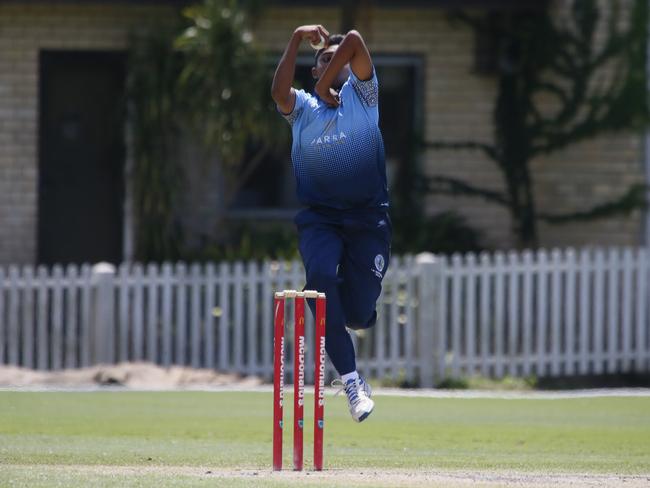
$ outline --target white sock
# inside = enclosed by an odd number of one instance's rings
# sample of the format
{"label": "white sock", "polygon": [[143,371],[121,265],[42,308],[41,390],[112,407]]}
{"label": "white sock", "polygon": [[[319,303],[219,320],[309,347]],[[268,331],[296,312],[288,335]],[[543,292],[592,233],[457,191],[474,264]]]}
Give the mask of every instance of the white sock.
{"label": "white sock", "polygon": [[343,383],[346,384],[350,379],[354,379],[356,381],[359,377],[359,375],[357,371],[355,369],[355,371],[342,375],[342,377],[341,378]]}

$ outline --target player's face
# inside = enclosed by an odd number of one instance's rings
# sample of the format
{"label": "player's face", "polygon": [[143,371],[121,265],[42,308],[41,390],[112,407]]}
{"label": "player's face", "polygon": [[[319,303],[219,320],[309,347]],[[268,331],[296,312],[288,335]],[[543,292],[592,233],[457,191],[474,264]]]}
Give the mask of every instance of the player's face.
{"label": "player's face", "polygon": [[[319,79],[327,67],[335,52],[338,49],[339,45],[333,45],[329,47],[319,56],[317,64],[312,70],[314,78]],[[349,64],[346,64],[340,71],[332,84],[332,88],[339,90],[345,82],[349,76],[349,70],[350,72]]]}

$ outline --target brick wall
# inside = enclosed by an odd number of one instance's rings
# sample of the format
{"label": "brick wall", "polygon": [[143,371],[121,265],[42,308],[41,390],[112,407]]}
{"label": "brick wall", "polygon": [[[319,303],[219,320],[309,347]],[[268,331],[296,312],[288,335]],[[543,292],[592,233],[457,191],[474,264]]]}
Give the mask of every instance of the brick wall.
{"label": "brick wall", "polygon": [[128,42],[128,33],[133,29],[170,12],[166,8],[139,6],[125,8],[124,4],[113,5],[62,5],[51,2],[43,5],[10,3],[0,6],[0,264],[17,263],[32,263],[36,260],[37,242],[38,133],[38,52],[43,49],[82,50],[106,50],[125,49]]}
{"label": "brick wall", "polygon": [[[536,179],[535,193],[538,206],[550,213],[563,213],[588,210],[601,203],[613,200],[623,195],[632,184],[644,182],[643,155],[643,139],[634,133],[605,136],[573,146],[548,158],[541,159],[534,164]],[[540,226],[541,244],[545,246],[577,246],[638,245],[642,243],[641,228],[642,212],[638,209],[630,215],[587,222]]]}

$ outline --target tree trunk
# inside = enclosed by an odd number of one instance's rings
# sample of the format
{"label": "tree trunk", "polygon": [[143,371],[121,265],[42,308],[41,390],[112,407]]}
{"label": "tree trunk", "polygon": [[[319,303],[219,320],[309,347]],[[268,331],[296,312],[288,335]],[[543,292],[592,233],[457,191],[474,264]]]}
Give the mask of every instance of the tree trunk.
{"label": "tree trunk", "polygon": [[524,168],[523,189],[523,197],[524,197],[522,218],[520,224],[520,240],[519,244],[521,248],[535,249],[538,245],[537,224],[536,206],[535,205],[532,184],[530,176],[530,172],[527,164]]}
{"label": "tree trunk", "polygon": [[504,174],[507,192],[509,199],[509,208],[512,218],[512,228],[519,248],[535,247],[537,243],[536,212],[532,191],[529,164],[531,143],[526,124],[526,117],[530,95],[527,91],[527,86],[518,72],[516,59],[506,59],[501,62],[510,68],[501,72],[499,83],[499,93],[495,109],[496,139],[499,150],[499,164]]}
{"label": "tree trunk", "polygon": [[534,202],[530,180],[526,174],[526,178],[521,181],[516,191],[517,200],[511,203],[510,210],[511,210],[513,234],[516,236],[518,249],[533,249],[537,247],[538,243],[536,215],[536,208]]}

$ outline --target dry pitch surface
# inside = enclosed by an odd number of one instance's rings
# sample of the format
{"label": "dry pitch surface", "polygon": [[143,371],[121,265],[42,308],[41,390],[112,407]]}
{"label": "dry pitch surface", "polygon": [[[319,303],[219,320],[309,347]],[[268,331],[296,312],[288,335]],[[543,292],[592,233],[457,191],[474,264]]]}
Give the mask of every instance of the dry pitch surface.
{"label": "dry pitch surface", "polygon": [[583,473],[565,474],[522,472],[507,470],[446,470],[430,471],[426,470],[374,469],[363,470],[345,469],[328,469],[322,472],[304,472],[284,471],[279,473],[268,470],[231,470],[202,467],[75,465],[52,465],[28,468],[20,465],[4,465],[5,474],[0,477],[9,486],[83,486],[83,482],[93,486],[217,486],[222,487],[259,486],[376,487],[441,487],[458,488],[470,486],[491,487],[555,488],[559,486],[582,487],[619,487],[638,488],[650,486],[650,475],[628,475]]}

